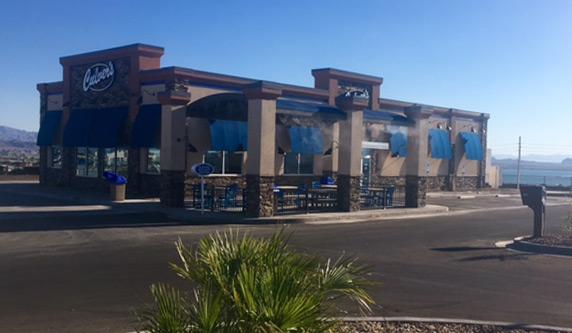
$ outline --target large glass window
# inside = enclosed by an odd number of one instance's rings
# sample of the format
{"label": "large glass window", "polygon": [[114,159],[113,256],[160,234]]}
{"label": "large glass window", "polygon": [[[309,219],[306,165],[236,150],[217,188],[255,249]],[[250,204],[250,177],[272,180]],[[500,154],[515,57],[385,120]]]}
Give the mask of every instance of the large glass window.
{"label": "large glass window", "polygon": [[98,177],[98,167],[99,163],[98,158],[98,148],[78,147],[76,157],[76,176],[93,177]]}
{"label": "large glass window", "polygon": [[146,172],[149,173],[154,173],[156,174],[160,173],[161,168],[160,163],[160,149],[154,148],[149,148],[147,151],[147,163]]}
{"label": "large glass window", "polygon": [[290,153],[285,155],[284,164],[284,174],[313,174],[314,164],[314,155],[310,154],[294,154]]}
{"label": "large glass window", "polygon": [[106,148],[104,158],[104,171],[110,172],[124,176],[127,176],[128,170],[128,150],[123,148]]}
{"label": "large glass window", "polygon": [[59,146],[53,146],[52,148],[51,146],[50,166],[53,168],[61,168],[62,166],[62,148]]}
{"label": "large glass window", "polygon": [[207,151],[204,156],[204,162],[213,165],[214,169],[214,174],[241,174],[242,170],[243,158],[243,152],[217,151]]}

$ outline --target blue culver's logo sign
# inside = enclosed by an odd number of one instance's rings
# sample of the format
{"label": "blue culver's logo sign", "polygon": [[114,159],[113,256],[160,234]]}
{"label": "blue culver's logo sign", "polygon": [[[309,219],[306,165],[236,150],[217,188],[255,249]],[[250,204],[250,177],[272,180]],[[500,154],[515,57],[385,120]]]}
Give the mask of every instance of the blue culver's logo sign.
{"label": "blue culver's logo sign", "polygon": [[115,76],[115,71],[114,66],[112,61],[105,63],[98,63],[93,65],[87,69],[85,73],[82,87],[84,92],[88,92],[89,90],[96,91],[103,91],[109,88],[112,84],[114,80]]}

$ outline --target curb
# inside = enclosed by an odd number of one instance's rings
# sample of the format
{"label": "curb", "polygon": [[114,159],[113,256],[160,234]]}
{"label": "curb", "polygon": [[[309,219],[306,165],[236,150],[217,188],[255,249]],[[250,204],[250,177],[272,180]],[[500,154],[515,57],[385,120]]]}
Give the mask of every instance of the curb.
{"label": "curb", "polygon": [[488,321],[461,319],[437,318],[407,317],[344,317],[340,319],[346,322],[358,322],[362,321],[375,322],[404,322],[427,323],[465,324],[470,325],[485,325],[498,326],[508,328],[514,328],[532,330],[540,330],[554,332],[572,332],[572,328],[559,327],[542,325],[516,323],[506,322]]}
{"label": "curb", "polygon": [[524,240],[526,236],[522,236],[514,239],[513,244],[506,246],[509,248],[520,251],[533,253],[540,254],[555,255],[568,256],[572,257],[572,247],[558,246],[552,246],[532,243]]}

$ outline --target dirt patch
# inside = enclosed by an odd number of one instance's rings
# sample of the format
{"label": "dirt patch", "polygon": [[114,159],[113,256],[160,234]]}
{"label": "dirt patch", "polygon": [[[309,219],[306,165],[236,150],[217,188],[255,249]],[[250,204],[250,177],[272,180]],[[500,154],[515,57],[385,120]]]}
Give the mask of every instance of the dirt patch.
{"label": "dirt patch", "polygon": [[492,333],[496,332],[511,333],[527,333],[562,332],[560,331],[530,329],[514,327],[507,327],[487,325],[460,324],[438,323],[421,323],[399,322],[349,322],[343,324],[342,328],[338,331],[341,333],[438,333]]}

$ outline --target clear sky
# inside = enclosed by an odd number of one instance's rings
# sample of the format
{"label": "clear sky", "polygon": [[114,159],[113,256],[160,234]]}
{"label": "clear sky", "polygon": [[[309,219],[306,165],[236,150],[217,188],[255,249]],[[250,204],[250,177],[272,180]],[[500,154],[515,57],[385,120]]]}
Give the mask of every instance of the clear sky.
{"label": "clear sky", "polygon": [[20,129],[37,131],[39,126],[39,94],[35,88],[37,83],[63,80],[59,57],[136,43],[143,43],[165,47],[162,66],[174,66],[313,87],[311,69],[331,67],[383,77],[381,97],[481,112],[490,113],[488,143],[494,154],[515,154],[519,135],[523,138],[523,154],[560,154],[572,156],[572,0],[495,0],[295,1],[192,1],[107,1],[30,1],[3,1],[0,13],[0,88],[2,99],[0,106],[0,124]]}

